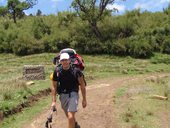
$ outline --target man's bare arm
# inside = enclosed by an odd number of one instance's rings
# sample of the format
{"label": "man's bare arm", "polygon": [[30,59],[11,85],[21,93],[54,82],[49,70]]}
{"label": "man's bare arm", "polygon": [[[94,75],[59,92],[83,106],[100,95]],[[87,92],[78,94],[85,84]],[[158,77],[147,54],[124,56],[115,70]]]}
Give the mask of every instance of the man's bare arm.
{"label": "man's bare arm", "polygon": [[56,102],[56,95],[57,91],[56,93],[57,85],[57,81],[52,81],[51,89],[52,101],[52,106],[54,106]]}
{"label": "man's bare arm", "polygon": [[80,86],[81,91],[83,100],[82,101],[82,105],[84,109],[87,105],[86,96],[86,89],[85,82],[83,76],[79,77],[78,79]]}

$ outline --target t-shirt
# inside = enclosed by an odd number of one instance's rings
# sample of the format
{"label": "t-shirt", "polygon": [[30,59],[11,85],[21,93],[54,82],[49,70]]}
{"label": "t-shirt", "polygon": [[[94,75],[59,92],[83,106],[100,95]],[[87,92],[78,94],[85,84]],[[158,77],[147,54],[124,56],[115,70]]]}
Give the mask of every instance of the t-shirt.
{"label": "t-shirt", "polygon": [[56,68],[54,71],[53,76],[53,80],[58,82],[61,90],[61,93],[68,93],[74,91],[78,92],[79,86],[78,78],[84,75],[83,74],[78,68],[75,68],[71,67],[67,70],[62,69],[64,68]]}

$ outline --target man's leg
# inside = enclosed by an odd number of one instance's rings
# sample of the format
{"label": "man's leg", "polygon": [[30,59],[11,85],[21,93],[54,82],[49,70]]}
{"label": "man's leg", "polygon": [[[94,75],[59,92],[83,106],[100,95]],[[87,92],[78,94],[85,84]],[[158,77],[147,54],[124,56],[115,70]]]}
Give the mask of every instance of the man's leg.
{"label": "man's leg", "polygon": [[67,109],[68,113],[68,118],[69,124],[69,128],[75,128],[75,121],[76,123],[75,115],[76,111],[77,113],[78,107],[78,101],[79,97],[77,92],[72,92],[70,96],[68,106],[68,111]]}
{"label": "man's leg", "polygon": [[68,112],[67,116],[68,114],[68,128],[75,128],[75,112]]}
{"label": "man's leg", "polygon": [[[79,96],[78,98],[78,93],[73,92],[72,94],[71,92],[71,97],[70,99],[69,95],[65,95],[65,94],[60,95],[60,97],[61,105],[63,109],[68,120],[68,128],[75,128],[75,125],[75,124],[77,124],[76,126],[78,126],[78,125],[79,124],[75,123],[76,121],[75,118],[75,114],[77,111],[78,104],[78,100]],[[80,128],[81,127],[76,127],[76,128]]]}

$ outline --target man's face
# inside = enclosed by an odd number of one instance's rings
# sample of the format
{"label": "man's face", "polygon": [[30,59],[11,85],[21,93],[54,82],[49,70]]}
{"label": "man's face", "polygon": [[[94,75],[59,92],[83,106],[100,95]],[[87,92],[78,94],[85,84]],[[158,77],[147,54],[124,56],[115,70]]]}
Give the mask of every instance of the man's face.
{"label": "man's face", "polygon": [[62,64],[63,69],[68,69],[70,65],[70,59],[64,59],[59,62]]}

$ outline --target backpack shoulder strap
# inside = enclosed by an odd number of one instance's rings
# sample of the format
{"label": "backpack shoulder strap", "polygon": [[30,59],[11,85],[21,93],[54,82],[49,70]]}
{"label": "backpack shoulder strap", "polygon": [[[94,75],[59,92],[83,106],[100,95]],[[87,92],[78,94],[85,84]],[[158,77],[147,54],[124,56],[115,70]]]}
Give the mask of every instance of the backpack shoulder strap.
{"label": "backpack shoulder strap", "polygon": [[77,80],[78,83],[78,78],[80,74],[77,74],[77,71],[82,74],[80,75],[84,78],[83,79],[86,87],[87,84],[83,73],[80,69],[73,65],[72,68],[73,71],[72,71],[74,75],[74,76]]}
{"label": "backpack shoulder strap", "polygon": [[55,68],[56,72],[57,78],[59,78],[59,74],[60,74],[62,70],[61,66],[56,66],[56,70]]}
{"label": "backpack shoulder strap", "polygon": [[74,76],[78,81],[78,78],[81,73],[83,75],[82,71],[74,65],[73,64],[71,68]]}

